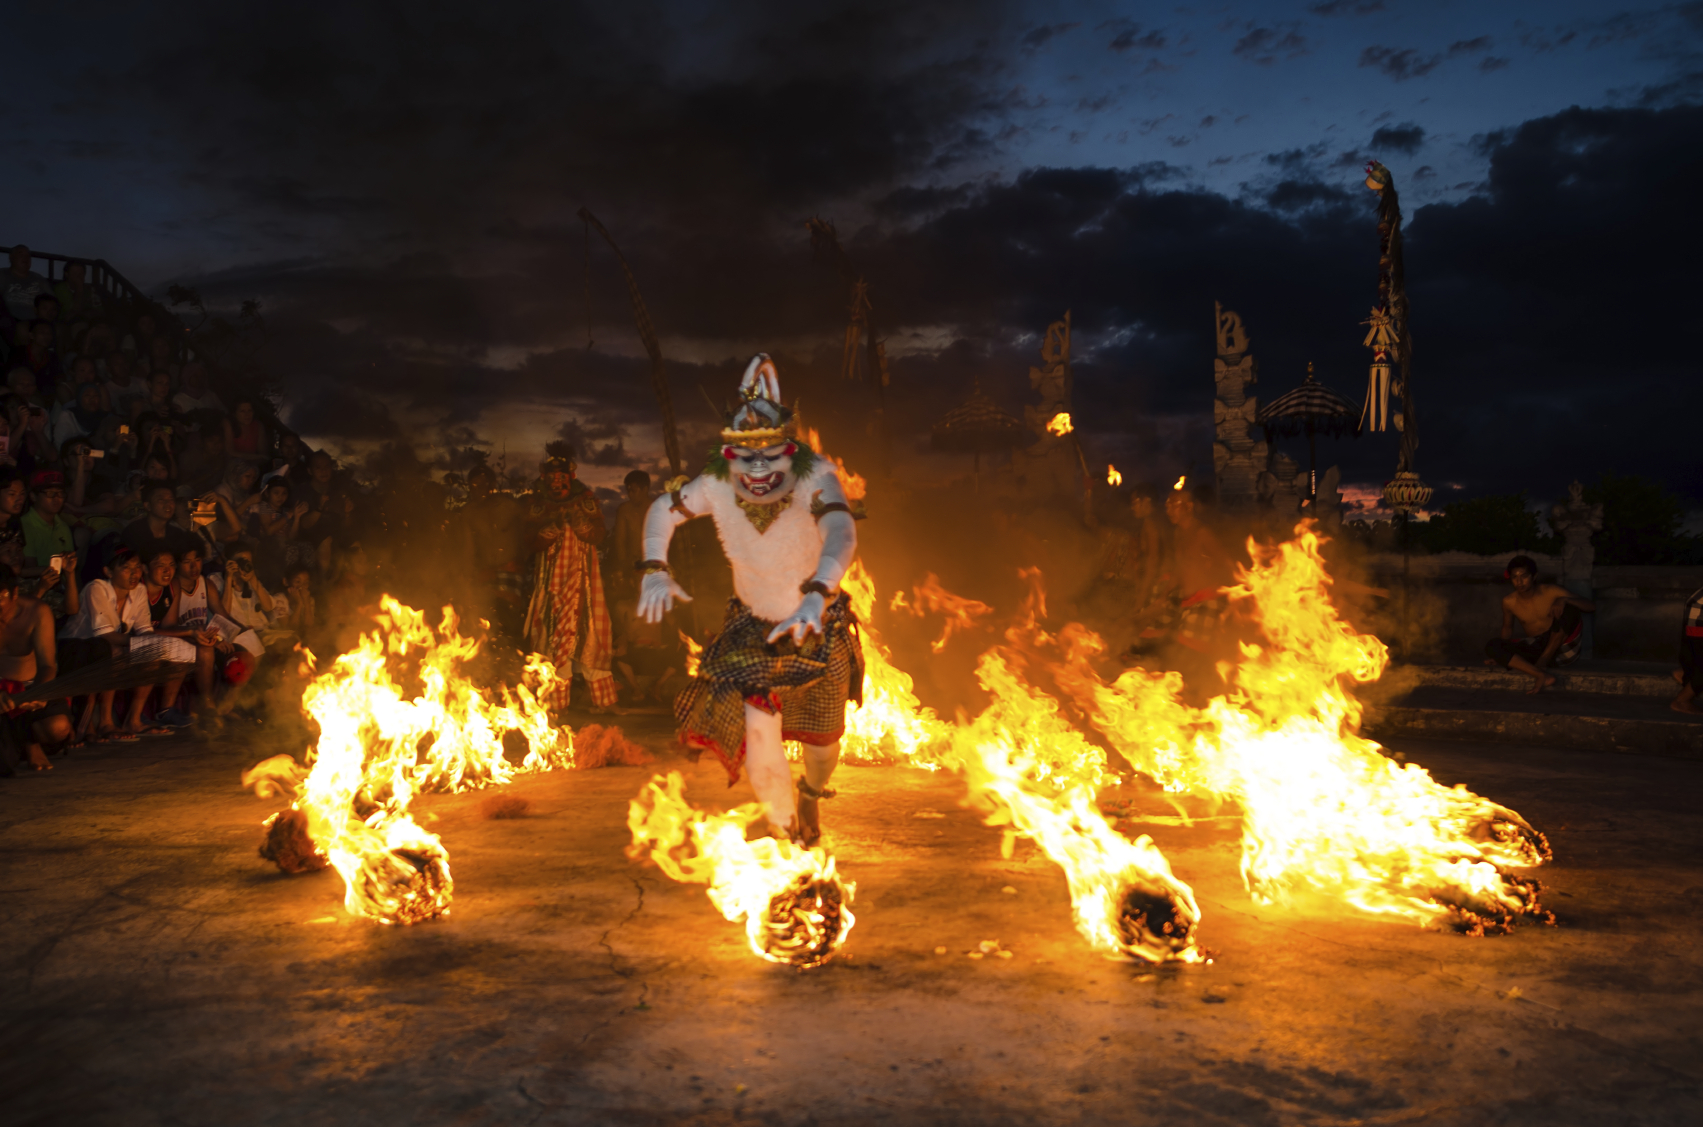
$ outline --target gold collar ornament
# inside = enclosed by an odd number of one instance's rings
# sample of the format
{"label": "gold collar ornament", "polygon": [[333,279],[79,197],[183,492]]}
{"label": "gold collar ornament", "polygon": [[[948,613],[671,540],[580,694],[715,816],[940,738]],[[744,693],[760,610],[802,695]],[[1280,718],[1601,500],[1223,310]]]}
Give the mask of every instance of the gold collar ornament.
{"label": "gold collar ornament", "polygon": [[759,533],[763,534],[790,505],[794,495],[790,491],[777,502],[762,504],[750,502],[736,494],[734,500]]}

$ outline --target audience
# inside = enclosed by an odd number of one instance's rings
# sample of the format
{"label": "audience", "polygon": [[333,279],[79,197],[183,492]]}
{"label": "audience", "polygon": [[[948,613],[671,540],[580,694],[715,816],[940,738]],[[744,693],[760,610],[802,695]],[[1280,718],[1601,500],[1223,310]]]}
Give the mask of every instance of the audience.
{"label": "audience", "polygon": [[[46,278],[31,269],[33,257],[28,246],[20,244],[10,250],[10,268],[0,276],[0,283],[4,288],[4,312],[13,324],[25,324],[34,317],[34,301],[37,295],[51,291]],[[12,332],[6,332],[7,340],[15,339]]]}

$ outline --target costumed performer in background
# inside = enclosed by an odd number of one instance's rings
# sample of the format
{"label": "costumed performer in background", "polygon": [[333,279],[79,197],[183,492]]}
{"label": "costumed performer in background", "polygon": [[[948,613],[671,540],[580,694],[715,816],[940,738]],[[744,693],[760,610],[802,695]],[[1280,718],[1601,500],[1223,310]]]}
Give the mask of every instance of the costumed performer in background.
{"label": "costumed performer in background", "polygon": [[[782,405],[775,365],[765,353],[751,360],[740,385],[740,400],[702,474],[653,502],[646,519],[638,616],[654,623],[688,595],[673,579],[666,561],[674,529],[692,517],[711,516],[732,569],[734,588],[722,629],[701,654],[698,673],[676,699],[674,713],[688,747],[713,751],[729,772],[731,786],[743,764],[775,834],[813,847],[820,839],[819,799],[833,797],[827,785],[837,764],[847,699],[861,703],[864,670],[855,616],[839,585],[856,552],[856,526],[833,466],[792,435],[792,410]],[[803,744],[804,773],[795,786],[782,746],[787,739]]]}
{"label": "costumed performer in background", "polygon": [[591,692],[594,712],[610,709],[617,702],[616,684],[611,671],[611,623],[604,594],[596,548],[604,541],[606,530],[598,503],[589,488],[575,477],[576,463],[570,452],[550,452],[541,469],[542,489],[534,494],[526,514],[536,531],[533,545],[537,553],[534,587],[523,627],[528,646],[554,663],[558,679],[544,697],[546,706],[560,709],[568,706],[572,676],[579,673]]}

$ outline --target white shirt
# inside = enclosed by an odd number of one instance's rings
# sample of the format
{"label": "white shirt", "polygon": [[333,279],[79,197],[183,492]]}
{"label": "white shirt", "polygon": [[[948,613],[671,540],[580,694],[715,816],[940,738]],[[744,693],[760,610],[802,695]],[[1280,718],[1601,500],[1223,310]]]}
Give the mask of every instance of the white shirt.
{"label": "white shirt", "polygon": [[114,633],[146,634],[154,631],[145,588],[140,584],[130,592],[121,612],[118,606],[117,594],[112,584],[107,579],[95,579],[83,587],[79,613],[67,621],[58,636],[66,638],[90,639]]}

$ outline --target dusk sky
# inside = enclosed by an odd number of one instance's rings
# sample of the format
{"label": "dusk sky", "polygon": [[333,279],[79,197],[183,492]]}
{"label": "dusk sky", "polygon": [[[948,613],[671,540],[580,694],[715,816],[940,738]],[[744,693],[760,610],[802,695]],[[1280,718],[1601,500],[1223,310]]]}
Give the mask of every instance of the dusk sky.
{"label": "dusk sky", "polygon": [[[776,354],[784,387],[855,457],[865,390],[837,380],[846,290],[810,253],[805,218],[829,217],[868,279],[894,364],[891,403],[900,455],[919,472],[963,472],[960,462],[922,453],[929,425],[980,383],[1006,409],[1020,415],[1041,329],[1069,308],[1077,328],[1076,403],[1090,451],[1147,481],[1210,465],[1213,301],[1245,317],[1268,399],[1299,383],[1310,360],[1325,382],[1358,403],[1369,359],[1360,342],[1376,284],[1375,196],[1361,181],[1369,157],[1391,168],[1404,201],[1423,476],[1453,496],[1525,489],[1545,500],[1605,470],[1649,474],[1696,499],[1703,490],[1703,397],[1694,336],[1703,140],[1703,5],[1329,1],[1309,4],[546,4],[33,5],[14,14],[4,241],[106,260],[151,292],[184,281],[217,303],[262,300],[289,423],[349,456],[404,438],[432,457],[468,445],[529,463],[556,433],[579,440],[599,482],[660,456],[656,409],[619,275],[606,246],[593,244],[588,308],[582,204],[604,219],[632,263],[659,328],[694,466],[713,420],[698,387],[720,401],[752,350]],[[1395,468],[1394,432],[1322,448],[1352,482],[1381,483]]]}

